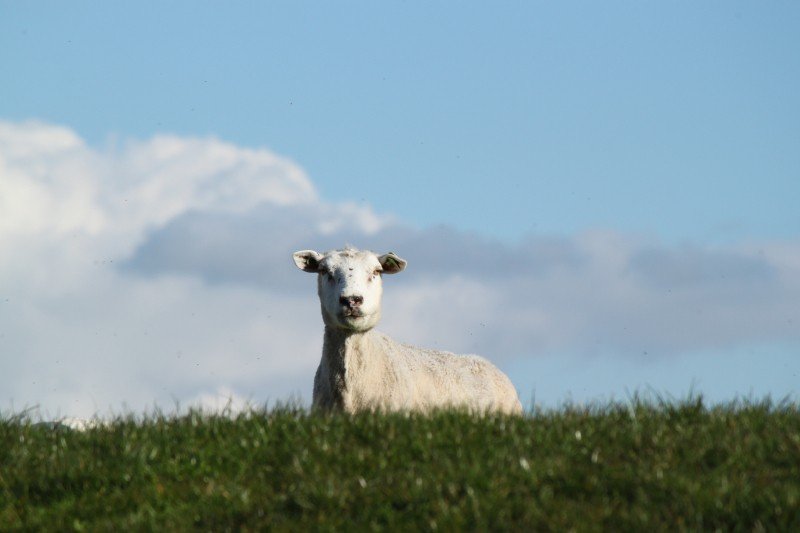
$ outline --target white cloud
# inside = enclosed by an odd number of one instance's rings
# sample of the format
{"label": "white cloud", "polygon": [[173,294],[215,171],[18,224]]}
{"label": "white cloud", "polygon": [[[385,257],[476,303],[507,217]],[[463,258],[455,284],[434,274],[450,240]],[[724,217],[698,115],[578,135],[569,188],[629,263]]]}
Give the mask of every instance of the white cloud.
{"label": "white cloud", "polygon": [[31,122],[20,124],[0,122],[0,236],[47,234],[61,235],[78,232],[101,236],[113,236],[117,243],[129,247],[136,243],[144,231],[158,227],[176,216],[192,210],[241,213],[261,204],[283,205],[313,205],[318,203],[317,193],[311,181],[297,165],[266,150],[245,149],[210,138],[203,139],[161,136],[145,141],[130,141],[118,149],[94,150],[66,128]]}
{"label": "white cloud", "polygon": [[98,184],[94,174],[91,154],[77,136],[63,128],[29,123],[18,125],[0,122],[0,230],[0,237],[7,238],[11,235],[28,235],[46,232],[61,234],[74,230],[96,231],[104,224],[103,215],[96,202]]}
{"label": "white cloud", "polygon": [[[102,149],[90,148],[71,130],[42,123],[0,123],[0,400],[19,408],[36,405],[51,415],[88,417],[99,412],[193,404],[213,407],[227,394],[237,407],[246,399],[254,403],[274,402],[298,393],[308,398],[321,346],[322,327],[312,278],[296,271],[288,255],[297,248],[337,248],[346,242],[380,251],[394,250],[410,261],[408,271],[386,279],[383,329],[401,340],[454,351],[482,353],[510,369],[525,367],[517,362],[555,354],[635,359],[643,353],[667,358],[702,350],[722,350],[754,343],[800,343],[800,242],[748,243],[733,247],[669,246],[611,232],[590,232],[572,237],[533,237],[514,245],[443,227],[418,231],[358,203],[333,204],[320,199],[311,181],[297,165],[268,151],[242,148],[216,140],[163,136]],[[510,375],[525,384],[526,377]]]}
{"label": "white cloud", "polygon": [[[148,234],[174,218],[192,212],[235,216],[258,207],[266,210],[290,206],[325,210],[331,218],[350,218],[354,208],[321,203],[310,180],[298,166],[265,150],[244,149],[212,139],[187,139],[161,136],[148,141],[128,142],[121,149],[95,150],[68,129],[34,122],[18,124],[0,122],[0,291],[0,390],[5,400],[19,407],[34,405],[54,414],[86,416],[126,404],[134,408],[197,397],[207,390],[234,385],[268,400],[302,389],[296,374],[314,372],[320,340],[304,333],[313,324],[310,312],[299,318],[302,300],[251,288],[210,286],[191,277],[172,276],[153,279],[131,276],[118,268]],[[368,209],[356,210],[367,223],[365,230],[373,229],[377,218]],[[259,390],[264,383],[276,383],[275,392]]]}

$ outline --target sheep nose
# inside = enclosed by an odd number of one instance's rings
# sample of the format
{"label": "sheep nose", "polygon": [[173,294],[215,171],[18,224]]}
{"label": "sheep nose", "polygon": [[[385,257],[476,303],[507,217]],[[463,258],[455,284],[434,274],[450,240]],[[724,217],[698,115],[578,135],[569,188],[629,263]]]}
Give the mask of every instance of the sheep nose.
{"label": "sheep nose", "polygon": [[360,306],[363,302],[363,296],[343,296],[339,298],[339,300],[341,305],[353,308]]}

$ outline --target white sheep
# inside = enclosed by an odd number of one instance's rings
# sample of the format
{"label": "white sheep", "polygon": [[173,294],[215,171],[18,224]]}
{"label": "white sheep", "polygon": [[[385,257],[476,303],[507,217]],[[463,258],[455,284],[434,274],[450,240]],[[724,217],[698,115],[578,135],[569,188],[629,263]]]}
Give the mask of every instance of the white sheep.
{"label": "white sheep", "polygon": [[499,411],[509,413],[522,413],[522,407],[515,389],[508,377],[484,358],[474,355],[458,355],[447,352],[423,349],[400,343],[373,329],[381,317],[382,275],[398,273],[406,267],[407,262],[393,253],[378,256],[371,252],[347,248],[321,254],[310,249],[293,253],[294,262],[302,271],[318,274],[318,290],[325,327],[322,357],[314,379],[313,402],[315,407],[356,412],[362,410],[414,410],[425,411],[439,407],[465,407],[474,412]]}

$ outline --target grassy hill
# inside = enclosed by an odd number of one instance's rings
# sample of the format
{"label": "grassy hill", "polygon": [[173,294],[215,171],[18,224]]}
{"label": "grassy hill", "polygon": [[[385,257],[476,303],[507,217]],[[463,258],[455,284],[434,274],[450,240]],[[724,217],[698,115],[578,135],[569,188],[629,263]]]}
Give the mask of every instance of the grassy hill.
{"label": "grassy hill", "polygon": [[496,416],[481,418],[454,411],[429,415],[321,415],[290,407],[230,417],[191,412],[180,416],[151,415],[143,419],[126,418],[83,432],[35,424],[21,416],[0,415],[0,529],[105,530],[266,530],[357,530],[394,528],[432,530],[633,530],[656,529],[800,531],[800,408],[797,404],[742,403],[706,408],[700,398],[682,402],[651,404],[637,401],[584,408],[571,406],[518,418]]}

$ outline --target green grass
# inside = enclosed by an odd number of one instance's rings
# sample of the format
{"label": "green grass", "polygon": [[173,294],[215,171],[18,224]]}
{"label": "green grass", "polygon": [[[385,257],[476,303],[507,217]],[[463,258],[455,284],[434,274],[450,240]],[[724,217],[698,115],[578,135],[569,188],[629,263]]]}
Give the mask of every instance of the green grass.
{"label": "green grass", "polygon": [[630,402],[585,408],[570,406],[521,418],[472,416],[452,411],[429,415],[323,415],[289,407],[229,417],[192,412],[179,416],[151,415],[140,421],[129,417],[83,432],[40,426],[20,416],[0,415],[0,529],[43,530],[349,530],[381,529],[498,530],[735,530],[800,531],[800,408],[797,404],[741,403],[708,408],[697,398],[677,403]]}

